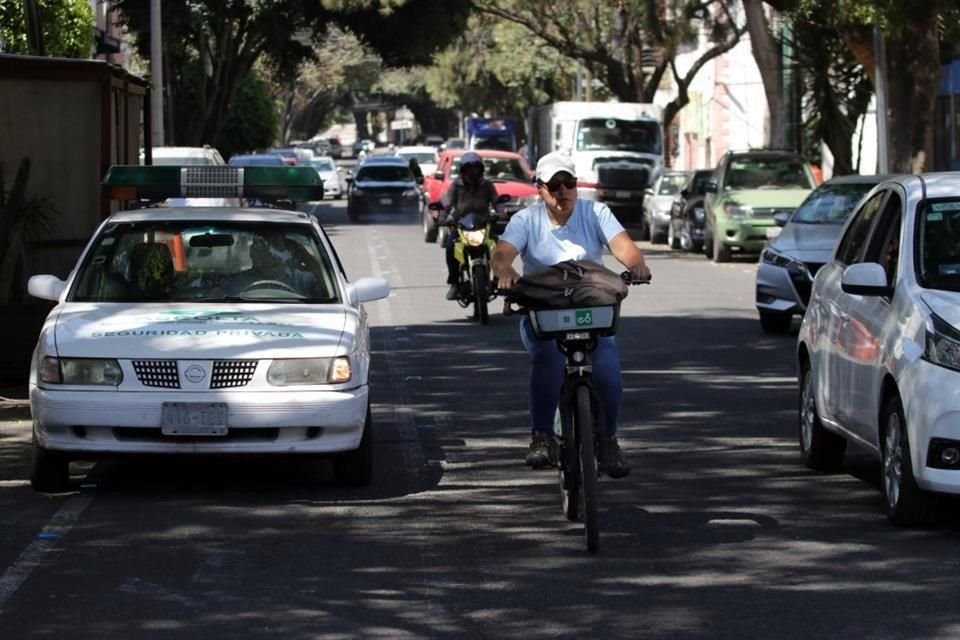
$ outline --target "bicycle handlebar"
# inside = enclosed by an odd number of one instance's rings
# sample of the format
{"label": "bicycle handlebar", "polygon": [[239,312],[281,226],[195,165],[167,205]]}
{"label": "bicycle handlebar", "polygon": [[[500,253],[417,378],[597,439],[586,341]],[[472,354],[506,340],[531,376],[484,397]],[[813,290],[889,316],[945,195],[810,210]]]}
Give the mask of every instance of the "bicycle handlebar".
{"label": "bicycle handlebar", "polygon": [[[512,289],[505,289],[498,286],[495,290],[496,295],[504,297],[504,302],[503,315],[507,316],[522,313],[528,313],[532,310],[523,306],[512,307],[512,302],[509,298]],[[623,271],[618,275],[626,284],[631,285],[651,284],[651,278],[643,279],[634,279],[630,271]],[[524,280],[521,276],[520,281]]]}

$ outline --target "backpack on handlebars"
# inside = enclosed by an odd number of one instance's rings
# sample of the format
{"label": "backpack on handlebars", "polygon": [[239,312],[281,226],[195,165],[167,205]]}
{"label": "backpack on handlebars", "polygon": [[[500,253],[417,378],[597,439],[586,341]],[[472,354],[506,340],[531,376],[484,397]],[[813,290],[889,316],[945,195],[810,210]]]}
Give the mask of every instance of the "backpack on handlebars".
{"label": "backpack on handlebars", "polygon": [[522,307],[533,309],[567,308],[579,306],[600,306],[617,304],[627,296],[628,286],[618,274],[595,262],[567,260],[537,273],[523,276],[510,290],[508,300]]}

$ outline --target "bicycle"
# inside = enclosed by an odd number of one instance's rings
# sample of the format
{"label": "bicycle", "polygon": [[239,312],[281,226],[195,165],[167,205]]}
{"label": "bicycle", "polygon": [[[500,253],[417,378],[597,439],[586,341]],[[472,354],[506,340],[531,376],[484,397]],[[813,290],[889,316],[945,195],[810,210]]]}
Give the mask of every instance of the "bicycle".
{"label": "bicycle", "polygon": [[[620,304],[553,309],[513,308],[509,290],[501,290],[505,294],[504,315],[522,313],[528,316],[537,338],[554,338],[566,361],[564,378],[554,424],[554,436],[559,446],[558,469],[563,513],[569,521],[576,521],[583,515],[585,541],[588,552],[598,552],[600,538],[598,480],[607,468],[607,441],[602,404],[593,387],[591,355],[596,348],[598,337],[615,335],[620,319]],[[619,276],[629,284],[648,284],[650,280],[634,280],[626,270]]]}

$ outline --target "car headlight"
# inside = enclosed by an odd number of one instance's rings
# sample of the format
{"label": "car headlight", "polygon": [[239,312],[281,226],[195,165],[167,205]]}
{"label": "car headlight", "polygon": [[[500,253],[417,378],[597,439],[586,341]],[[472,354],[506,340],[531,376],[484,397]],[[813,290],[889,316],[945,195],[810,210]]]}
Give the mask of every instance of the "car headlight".
{"label": "car headlight", "polygon": [[735,218],[746,217],[752,215],[752,208],[748,206],[743,206],[733,203],[724,203],[723,208],[725,213],[728,217]]}
{"label": "car headlight", "polygon": [[518,204],[521,208],[525,208],[532,205],[536,204],[540,200],[539,195],[528,195],[518,199]]}
{"label": "car headlight", "polygon": [[76,358],[61,358],[46,356],[41,361],[38,373],[40,381],[50,384],[118,386],[123,380],[123,373],[116,359]]}
{"label": "car headlight", "polygon": [[792,273],[803,274],[807,274],[807,269],[805,264],[789,256],[779,252],[769,246],[761,252],[761,259],[764,263],[786,269]]}
{"label": "car headlight", "polygon": [[693,213],[695,220],[700,221],[704,221],[705,217],[705,209],[701,207],[697,207],[693,209]]}
{"label": "car headlight", "polygon": [[281,359],[273,361],[267,371],[267,380],[269,384],[276,386],[332,384],[348,382],[353,377],[349,358],[344,355],[332,358],[292,359]]}
{"label": "car headlight", "polygon": [[955,370],[960,370],[960,332],[938,316],[932,314],[926,328],[925,350],[922,359],[940,366]]}
{"label": "car headlight", "polygon": [[479,246],[485,241],[486,235],[486,230],[473,230],[471,231],[463,231],[463,236],[467,244],[474,247]]}
{"label": "car headlight", "polygon": [[410,190],[406,190],[402,193],[402,197],[407,198],[415,198],[419,197],[419,193],[415,190],[413,189],[408,189]]}

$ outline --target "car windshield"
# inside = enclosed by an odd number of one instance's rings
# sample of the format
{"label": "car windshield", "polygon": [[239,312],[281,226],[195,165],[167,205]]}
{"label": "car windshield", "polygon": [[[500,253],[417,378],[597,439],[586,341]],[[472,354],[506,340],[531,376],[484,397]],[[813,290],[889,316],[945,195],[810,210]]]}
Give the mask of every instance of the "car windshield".
{"label": "car windshield", "polygon": [[657,195],[673,195],[679,192],[688,177],[686,174],[676,174],[674,175],[668,175],[664,176],[660,183]]}
{"label": "car windshield", "polygon": [[576,150],[618,150],[657,154],[661,153],[660,124],[654,121],[642,120],[624,120],[612,118],[583,119],[579,125],[576,137]]}
{"label": "car windshield", "polygon": [[184,156],[168,156],[158,157],[155,153],[153,156],[153,165],[162,166],[208,166],[217,164],[213,158],[209,156],[196,155]]}
{"label": "car windshield", "polygon": [[310,226],[273,223],[172,221],[113,223],[102,230],[80,268],[69,300],[77,302],[234,302],[241,301],[290,303],[338,301],[336,282],[329,258]]}
{"label": "car windshield", "polygon": [[413,181],[413,176],[412,172],[408,166],[398,165],[383,165],[379,166],[364,166],[359,169],[355,180],[359,182],[366,181],[390,182],[407,181]]}
{"label": "car windshield", "polygon": [[[488,157],[483,158],[484,166],[484,176],[492,180],[506,180],[513,181],[530,182],[530,178],[525,171],[519,159],[515,158],[503,158]],[[460,158],[455,158],[451,167],[451,178],[455,179],[459,176]]]}
{"label": "car windshield", "polygon": [[313,160],[312,163],[314,167],[317,171],[334,171],[335,169],[334,165],[331,161],[327,160]]}
{"label": "car windshield", "polygon": [[812,177],[804,168],[804,162],[787,158],[770,158],[748,157],[741,159],[733,159],[729,164],[723,188],[727,190],[760,189],[806,189],[811,190],[815,188]]}
{"label": "car windshield", "polygon": [[868,191],[876,184],[874,183],[833,184],[826,184],[819,187],[801,204],[791,218],[791,223],[812,224],[831,224],[842,225],[847,219],[857,204]]}
{"label": "car windshield", "polygon": [[918,214],[919,219],[915,251],[921,285],[928,288],[956,291],[960,291],[960,200],[950,200],[928,201],[922,205]]}
{"label": "car windshield", "polygon": [[435,154],[430,152],[403,152],[396,154],[399,156],[409,161],[411,158],[415,158],[419,164],[437,164],[437,158]]}

